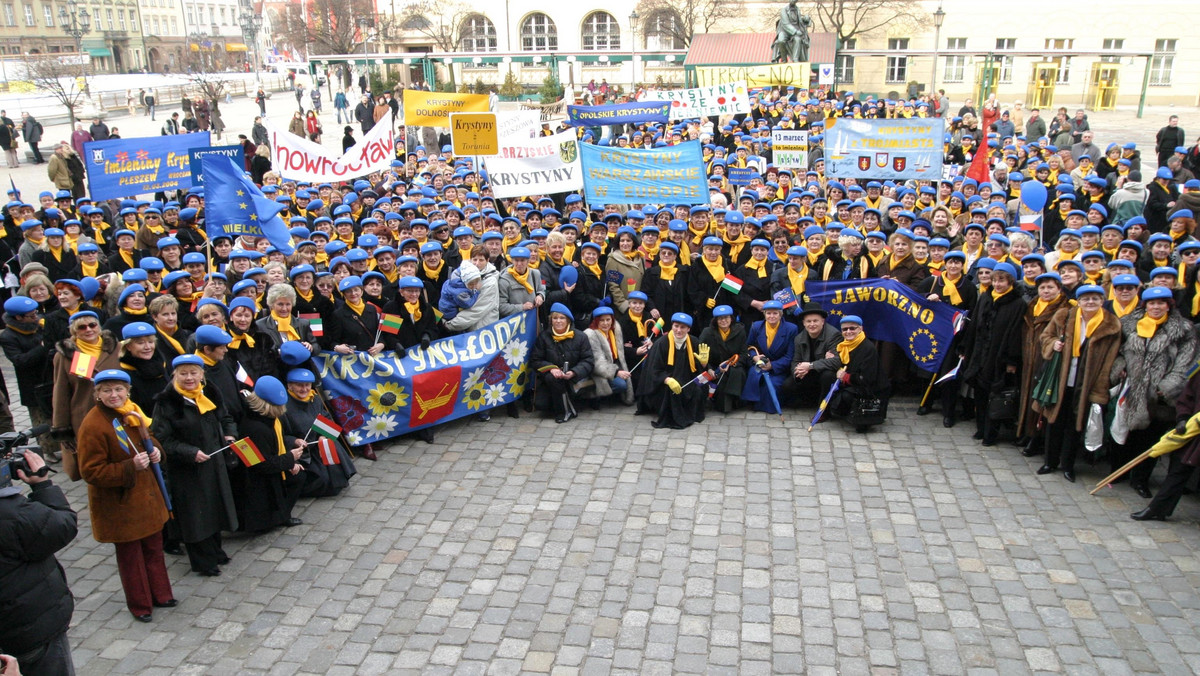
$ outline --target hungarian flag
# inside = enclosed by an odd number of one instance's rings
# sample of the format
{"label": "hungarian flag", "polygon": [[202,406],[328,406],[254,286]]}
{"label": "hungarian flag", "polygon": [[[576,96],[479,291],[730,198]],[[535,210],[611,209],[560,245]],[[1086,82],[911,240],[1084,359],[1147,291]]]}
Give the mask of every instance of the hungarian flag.
{"label": "hungarian flag", "polygon": [[339,464],[340,460],[336,445],[332,440],[325,438],[318,439],[318,455],[323,465],[329,466]]}
{"label": "hungarian flag", "polygon": [[247,467],[251,467],[264,461],[264,457],[252,440],[247,437],[234,442],[229,446],[237,456]]}
{"label": "hungarian flag", "polygon": [[309,322],[309,327],[315,337],[323,336],[323,322],[320,315],[316,313],[310,313],[308,314],[300,314],[299,319],[305,319]]}
{"label": "hungarian flag", "polygon": [[237,381],[249,387],[254,387],[254,381],[239,361],[237,365],[236,377]]}
{"label": "hungarian flag", "polygon": [[383,314],[380,322],[379,329],[380,331],[394,335],[398,333],[402,325],[403,320],[399,315],[391,314]]}
{"label": "hungarian flag", "polygon": [[84,379],[90,379],[93,375],[97,362],[96,358],[86,354],[80,350],[76,350],[70,365],[70,373]]}
{"label": "hungarian flag", "polygon": [[742,280],[732,275],[727,273],[724,279],[721,283],[720,287],[735,295],[739,294],[743,286]]}
{"label": "hungarian flag", "polygon": [[336,440],[342,429],[333,421],[321,415],[317,415],[312,424],[311,430],[321,436],[331,440]]}

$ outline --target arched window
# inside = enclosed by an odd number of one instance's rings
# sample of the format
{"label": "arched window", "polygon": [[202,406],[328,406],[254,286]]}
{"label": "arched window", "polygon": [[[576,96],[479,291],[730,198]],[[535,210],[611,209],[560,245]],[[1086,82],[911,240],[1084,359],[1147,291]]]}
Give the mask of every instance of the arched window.
{"label": "arched window", "polygon": [[480,14],[475,14],[470,16],[464,21],[461,32],[460,45],[460,50],[468,52],[493,52],[498,50],[497,36],[494,24],[486,17]]}
{"label": "arched window", "polygon": [[523,51],[549,51],[558,49],[557,36],[557,30],[553,21],[546,15],[542,13],[535,13],[528,16],[521,24],[521,47]]}
{"label": "arched window", "polygon": [[620,29],[616,20],[610,13],[598,11],[587,16],[584,20],[582,34],[582,49],[587,50],[620,50]]}
{"label": "arched window", "polygon": [[644,48],[651,51],[660,50],[678,50],[686,48],[682,34],[682,23],[677,15],[671,10],[659,10],[651,15],[644,24]]}

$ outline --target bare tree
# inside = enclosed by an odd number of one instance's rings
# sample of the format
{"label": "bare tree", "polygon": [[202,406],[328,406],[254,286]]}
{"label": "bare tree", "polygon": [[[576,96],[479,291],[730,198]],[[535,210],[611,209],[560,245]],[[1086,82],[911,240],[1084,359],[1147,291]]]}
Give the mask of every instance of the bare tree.
{"label": "bare tree", "polygon": [[[805,4],[804,11],[822,31],[835,33],[840,42],[898,23],[916,26],[925,23],[929,18],[928,13],[918,0],[812,0]],[[777,20],[778,10],[770,10]]]}
{"label": "bare tree", "polygon": [[[348,54],[361,53],[370,27],[375,26],[377,19],[372,0],[308,0],[306,8],[304,3],[289,3],[282,15],[278,35],[284,42],[300,47],[309,54]],[[349,68],[343,68],[343,84],[347,87],[350,83]],[[359,24],[361,18],[369,25],[366,31]]]}
{"label": "bare tree", "polygon": [[642,17],[642,35],[657,34],[671,39],[673,43],[686,47],[690,46],[693,36],[698,33],[707,33],[719,25],[740,17],[744,11],[742,3],[729,0],[643,0],[637,6],[637,11]]}
{"label": "bare tree", "polygon": [[211,129],[217,139],[220,139],[225,126],[221,117],[220,106],[231,83],[227,73],[216,70],[215,65],[205,59],[203,53],[193,53],[188,61],[188,79],[192,89],[196,91],[210,105],[209,109]]}
{"label": "bare tree", "polygon": [[417,0],[406,5],[396,19],[397,27],[402,31],[416,33],[431,40],[439,51],[450,52],[459,50],[468,18],[479,12],[475,8],[456,2],[440,2],[436,0]]}
{"label": "bare tree", "polygon": [[31,55],[26,57],[25,66],[28,79],[34,84],[37,90],[48,93],[68,110],[72,129],[77,119],[77,112],[88,98],[88,92],[82,55],[59,56],[55,55]]}

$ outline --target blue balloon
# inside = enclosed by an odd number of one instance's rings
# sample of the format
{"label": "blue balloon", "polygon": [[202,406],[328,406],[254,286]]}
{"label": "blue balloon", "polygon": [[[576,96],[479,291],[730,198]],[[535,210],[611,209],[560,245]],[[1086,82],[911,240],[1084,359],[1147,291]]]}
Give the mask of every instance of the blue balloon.
{"label": "blue balloon", "polygon": [[1034,212],[1039,212],[1045,207],[1048,196],[1046,185],[1035,179],[1030,179],[1023,182],[1021,186],[1020,195],[1021,202],[1025,207]]}

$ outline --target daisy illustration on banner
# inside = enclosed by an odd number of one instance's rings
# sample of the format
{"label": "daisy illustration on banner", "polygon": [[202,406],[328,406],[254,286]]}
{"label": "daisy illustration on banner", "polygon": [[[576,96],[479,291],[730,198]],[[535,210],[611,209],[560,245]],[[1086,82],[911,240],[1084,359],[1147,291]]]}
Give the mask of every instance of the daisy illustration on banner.
{"label": "daisy illustration on banner", "polygon": [[408,394],[402,386],[394,382],[383,381],[378,383],[376,387],[372,388],[368,394],[366,401],[367,406],[374,415],[379,416],[397,411],[408,404]]}
{"label": "daisy illustration on banner", "polygon": [[487,406],[492,407],[501,404],[506,394],[505,387],[501,384],[495,384],[491,385],[488,385],[485,394],[485,401]]}
{"label": "daisy illustration on banner", "polygon": [[463,396],[461,401],[471,410],[477,410],[481,408],[485,401],[486,385],[482,383],[477,383],[469,388],[465,388]]}
{"label": "daisy illustration on banner", "polygon": [[[485,367],[480,367],[470,372],[463,383],[462,388],[464,395],[469,390],[473,388],[482,381],[485,371]],[[464,397],[464,403],[466,400]]]}
{"label": "daisy illustration on banner", "polygon": [[528,353],[528,345],[526,341],[518,338],[512,340],[504,345],[501,350],[505,362],[511,367],[515,368],[524,364]]}
{"label": "daisy illustration on banner", "polygon": [[397,427],[398,423],[393,415],[378,415],[368,419],[365,427],[365,431],[368,437],[382,437],[387,436]]}
{"label": "daisy illustration on banner", "polygon": [[363,445],[363,437],[357,430],[349,431],[349,430],[345,432],[346,440],[351,447]]}

